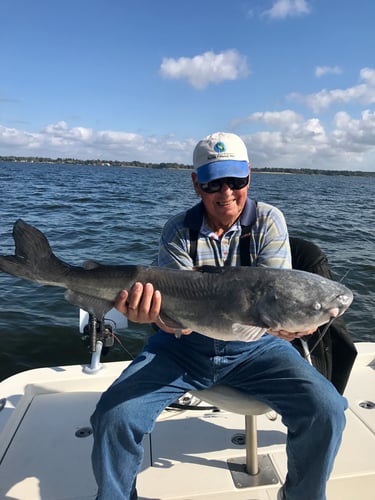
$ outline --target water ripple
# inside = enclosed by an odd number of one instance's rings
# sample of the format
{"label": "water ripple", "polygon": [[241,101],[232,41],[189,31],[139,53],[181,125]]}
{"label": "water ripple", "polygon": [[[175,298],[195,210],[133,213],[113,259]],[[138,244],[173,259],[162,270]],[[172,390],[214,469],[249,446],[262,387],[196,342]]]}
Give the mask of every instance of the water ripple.
{"label": "water ripple", "polygon": [[[161,228],[168,217],[194,204],[197,200],[191,182],[191,171],[71,165],[26,164],[0,163],[0,194],[2,201],[0,233],[2,254],[13,254],[14,246],[11,234],[13,223],[21,217],[46,233],[56,254],[68,263],[80,265],[88,258],[114,264],[149,264],[155,257]],[[256,199],[266,201],[283,209],[291,234],[309,239],[321,246],[328,256],[335,279],[342,280],[355,294],[354,303],[345,316],[349,331],[355,340],[374,340],[375,266],[374,248],[375,242],[374,220],[375,178],[311,175],[276,175],[253,173],[250,193]],[[0,312],[0,335],[2,346],[0,354],[0,379],[27,368],[88,362],[89,356],[78,335],[78,310],[66,302],[60,289],[40,286],[0,274],[1,307]],[[132,325],[127,331],[119,335],[131,354],[136,354],[152,331],[150,327],[142,325]],[[119,347],[110,350],[107,360],[128,359],[128,355]]]}

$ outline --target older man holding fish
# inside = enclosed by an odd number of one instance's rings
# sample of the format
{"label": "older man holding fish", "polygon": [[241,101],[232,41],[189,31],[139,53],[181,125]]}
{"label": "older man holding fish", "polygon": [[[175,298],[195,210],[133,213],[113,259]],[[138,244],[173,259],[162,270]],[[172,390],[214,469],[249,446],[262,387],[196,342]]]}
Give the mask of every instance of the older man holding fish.
{"label": "older man holding fish", "polygon": [[[325,500],[326,483],[331,472],[345,424],[346,401],[328,380],[306,361],[288,341],[313,332],[315,328],[303,332],[282,330],[264,332],[260,327],[249,329],[245,324],[233,325],[233,331],[238,333],[239,340],[217,340],[182,328],[161,315],[163,296],[152,284],[137,282],[131,289],[120,293],[115,306],[133,322],[158,324],[159,331],[150,338],[143,351],[102,396],[92,417],[94,435],[93,468],[98,485],[98,500],[137,500],[136,477],[143,458],[142,438],[152,430],[156,419],[163,409],[190,390],[203,389],[222,384],[238,389],[266,403],[281,415],[288,430],[287,442],[288,472],[284,485],[277,498],[287,500]],[[190,269],[203,266],[214,266],[218,269],[242,265],[244,244],[249,266],[290,269],[291,259],[287,227],[283,215],[277,208],[262,202],[255,203],[247,197],[250,181],[249,160],[245,144],[236,134],[216,133],[202,139],[195,148],[193,157],[194,169],[192,176],[193,186],[201,202],[190,210],[176,215],[166,223],[161,236],[158,257],[158,266],[179,269]],[[340,314],[338,308],[331,306],[331,316]],[[215,311],[207,310],[207,315],[215,315]],[[276,307],[270,300],[269,308]],[[308,316],[310,311],[301,311]]]}

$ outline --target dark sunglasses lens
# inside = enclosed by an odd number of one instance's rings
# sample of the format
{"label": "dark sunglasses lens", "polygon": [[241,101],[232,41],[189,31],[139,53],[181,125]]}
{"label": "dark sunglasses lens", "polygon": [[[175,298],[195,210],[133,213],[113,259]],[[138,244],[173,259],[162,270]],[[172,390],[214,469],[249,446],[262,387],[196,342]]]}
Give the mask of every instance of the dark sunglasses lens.
{"label": "dark sunglasses lens", "polygon": [[244,188],[248,183],[249,178],[248,176],[244,178],[234,178],[234,177],[218,179],[205,183],[200,184],[201,189],[205,192],[210,194],[215,193],[220,191],[223,185],[223,184],[227,184],[230,189],[237,190]]}
{"label": "dark sunglasses lens", "polygon": [[248,183],[248,177],[244,178],[234,178],[230,179],[230,182],[228,179],[228,186],[232,189],[237,190],[241,189],[247,185]]}
{"label": "dark sunglasses lens", "polygon": [[200,184],[201,189],[205,192],[208,193],[214,193],[220,191],[222,184],[221,180],[215,180],[206,183]]}

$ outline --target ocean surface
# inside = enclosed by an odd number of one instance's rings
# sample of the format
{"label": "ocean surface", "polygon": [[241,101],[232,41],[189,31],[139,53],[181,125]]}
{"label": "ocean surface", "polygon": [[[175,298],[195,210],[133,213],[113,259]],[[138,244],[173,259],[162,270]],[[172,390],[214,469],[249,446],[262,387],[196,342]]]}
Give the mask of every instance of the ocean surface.
{"label": "ocean surface", "polygon": [[[36,226],[46,234],[56,255],[70,264],[81,265],[85,260],[92,259],[110,264],[149,264],[155,257],[161,228],[168,217],[198,202],[192,186],[190,170],[177,170],[50,164],[0,162],[0,255],[14,254],[12,226],[19,217]],[[353,290],[355,297],[353,304],[345,316],[348,329],[355,341],[375,341],[375,177],[278,174],[253,173],[249,196],[278,206],[285,214],[291,235],[306,238],[320,245],[327,254],[335,280],[344,279],[344,283]],[[65,364],[89,363],[90,356],[80,337],[78,323],[78,309],[65,301],[62,289],[38,285],[0,273],[0,380],[15,373],[32,368]],[[150,326],[130,324],[129,328],[118,332],[119,340],[106,356],[104,361],[127,360],[137,354],[152,331]]]}

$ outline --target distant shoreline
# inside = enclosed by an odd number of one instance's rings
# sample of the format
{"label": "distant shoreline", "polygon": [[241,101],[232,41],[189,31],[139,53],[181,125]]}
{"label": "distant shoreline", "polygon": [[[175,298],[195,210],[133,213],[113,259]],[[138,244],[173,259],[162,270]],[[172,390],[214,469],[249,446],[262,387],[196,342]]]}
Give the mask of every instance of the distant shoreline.
{"label": "distant shoreline", "polygon": [[[162,169],[169,169],[192,170],[193,166],[175,163],[164,163],[154,164],[135,161],[130,162],[126,161],[104,160],[82,160],[70,158],[58,158],[56,159],[40,157],[28,157],[6,156],[0,156],[0,164],[5,162],[12,163],[26,163],[76,165],[98,166],[105,167],[124,167]],[[300,168],[275,168],[265,167],[259,168],[253,167],[251,173],[260,174],[290,174],[313,175],[335,175],[350,176],[375,177],[375,172],[365,171],[335,170]]]}

